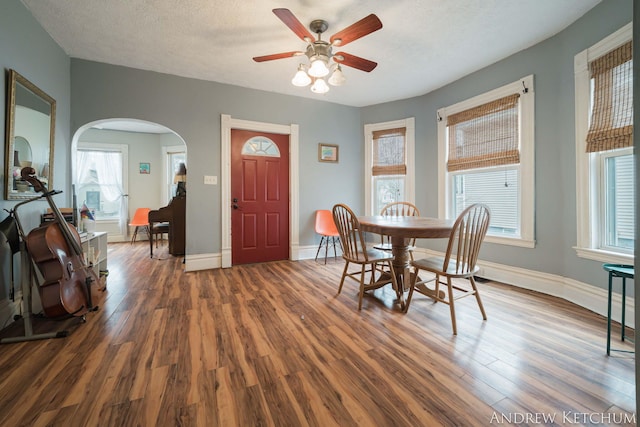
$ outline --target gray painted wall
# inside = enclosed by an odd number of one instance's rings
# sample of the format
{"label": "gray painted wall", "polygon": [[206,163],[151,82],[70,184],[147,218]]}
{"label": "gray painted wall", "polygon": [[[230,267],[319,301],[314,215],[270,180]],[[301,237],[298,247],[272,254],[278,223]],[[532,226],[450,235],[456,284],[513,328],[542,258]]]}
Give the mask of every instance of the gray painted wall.
{"label": "gray painted wall", "polygon": [[[186,248],[187,254],[220,253],[221,233],[220,210],[230,202],[220,200],[220,186],[203,185],[203,175],[221,176],[221,155],[220,118],[223,113],[238,119],[287,125],[293,123],[299,125],[300,133],[300,213],[300,241],[302,245],[315,243],[316,236],[313,230],[314,210],[331,208],[336,202],[345,202],[360,210],[365,206],[361,196],[363,185],[363,152],[360,110],[353,107],[253,90],[233,86],[82,60],[72,59],[71,64],[72,89],[71,94],[72,116],[72,132],[87,123],[102,119],[125,117],[150,121],[166,126],[182,137],[187,145],[189,186],[187,201],[187,223]],[[337,165],[317,162],[317,147],[320,142],[340,145],[340,161]]]}
{"label": "gray painted wall", "polygon": [[[64,52],[42,28],[18,0],[0,1],[0,66],[2,70],[2,77],[0,87],[0,116],[2,120],[2,137],[4,142],[6,109],[5,105],[8,69],[14,69],[19,73],[56,100],[55,158],[54,167],[54,184],[56,189],[63,190],[63,194],[55,197],[56,204],[63,206],[68,205],[71,180],[68,176],[70,132],[70,59]],[[49,206],[46,202],[39,201],[20,207],[19,212],[24,226],[30,229],[40,223],[40,213]],[[5,306],[8,296],[10,276],[6,261],[2,261],[0,275],[0,309]],[[0,220],[8,216],[3,209],[12,209],[16,203],[0,199]],[[0,152],[3,164],[0,174],[0,182],[5,186],[4,165],[6,161],[4,147]],[[0,311],[0,325],[6,324],[6,320]],[[16,267],[20,258],[16,255],[15,260]],[[1,198],[5,197],[3,189]]]}

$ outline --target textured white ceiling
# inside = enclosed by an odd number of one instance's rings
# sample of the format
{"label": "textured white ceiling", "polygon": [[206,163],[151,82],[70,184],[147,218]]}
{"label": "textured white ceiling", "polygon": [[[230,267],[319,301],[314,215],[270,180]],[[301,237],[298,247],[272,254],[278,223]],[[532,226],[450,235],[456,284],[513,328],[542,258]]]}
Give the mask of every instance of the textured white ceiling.
{"label": "textured white ceiling", "polygon": [[[597,4],[598,0],[322,0],[21,0],[58,44],[72,57],[212,81],[285,94],[325,100],[351,106],[364,106],[422,95],[556,34]],[[348,82],[324,95],[312,94],[309,89],[292,86],[290,82],[301,57],[256,63],[252,57],[305,49],[305,44],[272,13],[273,8],[288,8],[306,27],[313,19],[326,19],[330,25],[323,39],[374,12],[384,24],[382,29],[339,49],[376,62],[379,66],[370,73],[343,67]]]}

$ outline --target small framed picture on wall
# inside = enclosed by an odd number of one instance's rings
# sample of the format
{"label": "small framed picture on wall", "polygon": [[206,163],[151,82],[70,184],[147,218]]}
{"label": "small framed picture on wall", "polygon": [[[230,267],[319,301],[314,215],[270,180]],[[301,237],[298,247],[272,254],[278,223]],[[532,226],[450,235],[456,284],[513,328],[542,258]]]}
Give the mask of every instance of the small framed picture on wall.
{"label": "small framed picture on wall", "polygon": [[327,144],[323,143],[318,143],[318,160],[322,162],[332,162],[337,163],[339,156],[339,149],[338,145]]}
{"label": "small framed picture on wall", "polygon": [[139,166],[139,173],[142,174],[150,174],[150,163],[140,163]]}

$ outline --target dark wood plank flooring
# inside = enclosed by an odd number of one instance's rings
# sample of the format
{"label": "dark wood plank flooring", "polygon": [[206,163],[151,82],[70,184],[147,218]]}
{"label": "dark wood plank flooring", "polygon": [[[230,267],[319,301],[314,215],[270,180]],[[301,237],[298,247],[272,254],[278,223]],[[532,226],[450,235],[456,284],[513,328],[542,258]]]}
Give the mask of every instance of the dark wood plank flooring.
{"label": "dark wood plank flooring", "polygon": [[[382,288],[365,297],[362,311],[357,312],[357,283],[348,281],[340,295],[335,296],[344,263],[331,259],[327,265],[315,261],[278,262],[185,273],[181,259],[167,255],[166,247],[157,249],[160,259],[150,259],[146,242],[109,244],[108,298],[97,313],[88,314],[86,324],[73,319],[68,338],[0,345],[0,426],[384,426],[593,425],[635,425],[634,354],[625,353],[605,354],[606,318],[560,299],[493,282],[479,284],[488,319],[484,322],[472,297],[457,303],[458,335],[452,336],[448,307],[417,295],[408,314],[400,313],[390,288]],[[62,323],[35,318],[36,332],[57,329]],[[3,337],[20,334],[20,320],[0,332]],[[633,348],[614,340],[616,348]]]}

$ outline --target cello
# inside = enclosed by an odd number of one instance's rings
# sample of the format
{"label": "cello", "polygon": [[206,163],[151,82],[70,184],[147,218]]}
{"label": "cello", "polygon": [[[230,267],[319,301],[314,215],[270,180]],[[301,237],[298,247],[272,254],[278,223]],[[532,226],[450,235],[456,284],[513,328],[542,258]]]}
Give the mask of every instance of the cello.
{"label": "cello", "polygon": [[94,311],[99,308],[93,304],[104,296],[105,285],[101,283],[92,267],[85,262],[80,237],[75,227],[70,227],[53,200],[52,196],[61,192],[49,191],[35,175],[35,170],[30,167],[24,167],[21,172],[22,179],[30,183],[36,192],[42,192],[50,206],[55,218],[54,222],[35,228],[27,235],[26,242],[27,250],[43,277],[43,283],[38,287],[45,316],[53,318],[59,318],[71,316],[84,317],[87,312]]}

